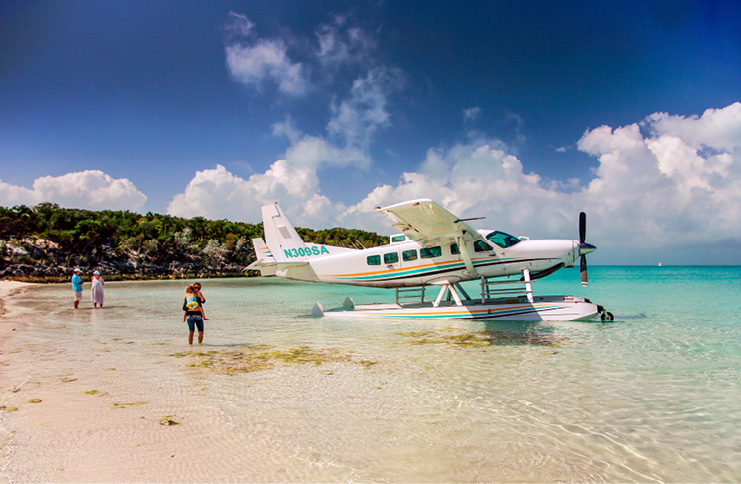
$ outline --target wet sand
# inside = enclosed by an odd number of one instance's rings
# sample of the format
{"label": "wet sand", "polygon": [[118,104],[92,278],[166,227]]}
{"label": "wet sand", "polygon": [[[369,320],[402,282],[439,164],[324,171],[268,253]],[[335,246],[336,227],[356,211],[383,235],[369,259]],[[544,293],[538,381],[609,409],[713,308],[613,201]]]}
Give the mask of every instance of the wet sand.
{"label": "wet sand", "polygon": [[[0,392],[4,394],[9,390],[5,368],[11,364],[10,360],[5,351],[5,347],[14,335],[25,328],[20,308],[12,308],[12,296],[17,295],[32,284],[9,281],[0,281]],[[2,455],[0,462],[0,484],[9,482],[8,473],[8,464],[5,454],[11,435],[10,431],[5,424],[2,413],[11,408],[0,401],[0,451]]]}
{"label": "wet sand", "polygon": [[3,365],[3,345],[12,337],[14,332],[22,329],[26,326],[21,315],[22,311],[19,307],[12,308],[12,297],[19,294],[25,289],[35,285],[33,284],[11,281],[0,281],[0,365]]}
{"label": "wet sand", "polygon": [[[59,334],[49,338],[43,335],[60,330],[48,316],[14,304],[14,299],[31,285],[3,281],[0,288],[5,310],[0,322],[0,482],[158,482],[281,481],[281,473],[274,474],[277,463],[264,459],[265,454],[245,444],[243,436],[236,437],[218,409],[204,408],[202,396],[215,388],[203,368],[188,371],[180,358],[169,357],[161,351],[132,359],[131,345],[140,345],[142,340],[118,338],[99,339],[95,333],[82,333],[74,328],[68,339]],[[106,309],[92,309],[84,297],[79,310],[72,310],[71,292],[59,310],[94,328],[105,323]],[[181,372],[168,379],[161,369],[176,361]],[[175,347],[187,355],[202,350],[185,346],[179,337]],[[150,345],[155,349],[169,346],[164,341]]]}
{"label": "wet sand", "polygon": [[[333,414],[350,410],[353,415],[373,418],[375,412],[365,407],[370,400],[357,397],[368,388],[378,387],[376,377],[367,371],[368,361],[333,352],[274,351],[271,345],[240,345],[208,344],[218,336],[207,333],[207,345],[188,347],[181,312],[168,310],[167,315],[154,314],[154,308],[140,310],[112,299],[105,309],[93,309],[85,296],[78,310],[71,309],[72,298],[66,287],[39,288],[52,297],[36,298],[33,311],[14,305],[12,293],[20,287],[7,284],[6,311],[1,325],[15,336],[4,341],[0,374],[0,482],[333,482],[363,480],[354,476],[354,463],[334,464],[327,452],[345,450],[340,428],[330,431]],[[243,360],[238,351],[262,355],[270,371],[236,369],[228,360]],[[166,329],[164,333],[149,334],[144,327],[126,330],[139,310]],[[344,396],[332,402],[312,403],[313,394],[307,396],[307,389],[314,389],[323,400],[326,395]],[[131,285],[106,284],[113,295]],[[211,368],[211,361],[228,361],[227,369]],[[182,297],[179,283],[173,298]]]}

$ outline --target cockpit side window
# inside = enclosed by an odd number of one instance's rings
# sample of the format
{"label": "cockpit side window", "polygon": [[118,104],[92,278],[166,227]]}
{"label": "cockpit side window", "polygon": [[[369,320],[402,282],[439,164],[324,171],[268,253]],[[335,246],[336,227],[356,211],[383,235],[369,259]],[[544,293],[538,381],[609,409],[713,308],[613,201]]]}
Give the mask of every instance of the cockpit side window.
{"label": "cockpit side window", "polygon": [[519,238],[513,236],[503,232],[497,231],[487,234],[486,238],[491,242],[502,248],[507,248],[515,245],[521,241]]}

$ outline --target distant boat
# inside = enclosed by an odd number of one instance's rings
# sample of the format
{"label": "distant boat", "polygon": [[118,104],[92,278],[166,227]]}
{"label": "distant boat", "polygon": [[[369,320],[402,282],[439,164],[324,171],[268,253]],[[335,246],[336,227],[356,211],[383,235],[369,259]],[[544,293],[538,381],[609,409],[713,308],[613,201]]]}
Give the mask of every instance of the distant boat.
{"label": "distant boat", "polygon": [[663,265],[662,261],[661,263],[660,261],[658,264],[659,267],[662,267]]}

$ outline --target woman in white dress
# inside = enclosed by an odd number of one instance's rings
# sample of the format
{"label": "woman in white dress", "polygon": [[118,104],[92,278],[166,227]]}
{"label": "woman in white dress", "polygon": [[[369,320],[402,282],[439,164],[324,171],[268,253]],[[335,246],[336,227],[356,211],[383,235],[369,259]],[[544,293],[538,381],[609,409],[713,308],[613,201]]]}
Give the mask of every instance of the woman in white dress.
{"label": "woman in white dress", "polygon": [[91,296],[95,309],[99,303],[101,308],[103,307],[104,299],[104,282],[102,277],[99,271],[94,271],[91,281],[92,285],[91,290]]}

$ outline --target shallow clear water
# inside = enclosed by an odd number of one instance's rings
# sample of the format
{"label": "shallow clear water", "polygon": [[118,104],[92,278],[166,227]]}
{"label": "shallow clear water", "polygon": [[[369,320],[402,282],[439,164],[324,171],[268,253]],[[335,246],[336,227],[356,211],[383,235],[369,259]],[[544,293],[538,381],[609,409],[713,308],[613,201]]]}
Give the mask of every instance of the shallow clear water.
{"label": "shallow clear water", "polygon": [[[741,480],[741,267],[590,267],[590,287],[581,288],[577,269],[563,270],[535,284],[536,294],[569,294],[587,297],[616,314],[614,322],[554,322],[410,321],[315,319],[308,316],[315,300],[336,308],[348,294],[358,303],[393,300],[393,291],[287,282],[276,278],[203,280],[207,316],[205,345],[188,349],[181,310],[184,282],[106,283],[106,308],[71,310],[71,291],[66,285],[37,287],[16,298],[19,304],[34,309],[27,326],[4,347],[12,364],[2,370],[7,388],[0,404],[17,406],[19,411],[0,414],[5,430],[13,431],[5,447],[7,476],[16,481],[294,481],[453,482],[510,481],[733,482]],[[276,363],[272,368],[248,373],[214,371],[196,353],[222,353],[250,345],[337,350],[350,360],[310,364]],[[456,345],[464,336],[476,336],[476,345]],[[157,423],[167,415],[181,424],[169,427]],[[97,459],[98,474],[88,475],[91,456]],[[62,440],[67,453],[52,451]],[[34,396],[44,401],[34,405],[26,402]],[[476,284],[468,283],[469,294],[476,294]]]}

